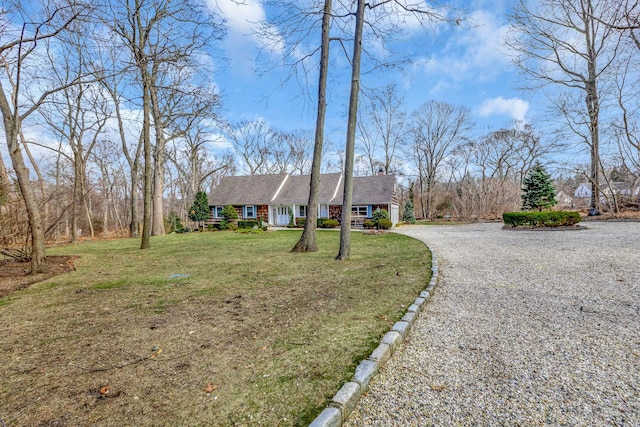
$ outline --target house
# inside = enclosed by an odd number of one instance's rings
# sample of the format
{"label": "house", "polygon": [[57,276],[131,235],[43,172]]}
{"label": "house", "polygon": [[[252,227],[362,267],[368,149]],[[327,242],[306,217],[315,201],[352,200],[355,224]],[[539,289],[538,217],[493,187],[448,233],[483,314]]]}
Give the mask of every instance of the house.
{"label": "house", "polygon": [[591,197],[592,190],[591,189],[591,184],[589,183],[580,183],[574,192],[574,197],[583,199],[587,199]]}
{"label": "house", "polygon": [[[232,176],[223,178],[209,196],[209,203],[211,211],[211,221],[215,222],[222,218],[222,208],[226,205],[234,205],[240,219],[262,219],[272,226],[284,226],[290,223],[291,218],[306,218],[308,210],[307,206],[310,188],[310,175],[275,174],[274,175]],[[376,209],[386,209],[389,213],[394,227],[399,220],[399,206],[395,189],[395,177],[391,175],[354,177],[352,199],[352,221],[355,226],[361,225],[364,219],[370,218]],[[341,173],[321,174],[317,211],[319,218],[341,219],[344,179]]]}
{"label": "house", "polygon": [[566,208],[574,208],[575,204],[573,198],[571,197],[563,191],[562,190],[557,193],[556,198],[557,203],[559,207]]}

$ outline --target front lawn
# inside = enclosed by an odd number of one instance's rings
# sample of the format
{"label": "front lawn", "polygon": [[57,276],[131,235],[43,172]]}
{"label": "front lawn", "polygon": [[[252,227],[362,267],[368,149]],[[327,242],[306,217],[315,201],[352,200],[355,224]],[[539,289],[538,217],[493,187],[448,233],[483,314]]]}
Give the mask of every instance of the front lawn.
{"label": "front lawn", "polygon": [[0,299],[0,418],[9,426],[78,426],[307,425],[322,409],[343,383],[351,378],[357,362],[366,357],[430,279],[430,256],[424,244],[397,234],[352,234],[352,259],[336,262],[339,232],[319,232],[320,253],[294,254],[289,251],[301,234],[300,230],[249,234],[225,232],[183,234],[152,238],[152,249],[140,251],[137,238],[50,248],[48,255],[78,255],[75,272],[62,275]]}

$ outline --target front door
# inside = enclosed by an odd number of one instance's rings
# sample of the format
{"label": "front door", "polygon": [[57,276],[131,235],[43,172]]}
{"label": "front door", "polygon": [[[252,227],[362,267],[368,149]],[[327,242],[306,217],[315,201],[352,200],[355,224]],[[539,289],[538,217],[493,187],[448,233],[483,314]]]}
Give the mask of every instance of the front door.
{"label": "front door", "polygon": [[281,206],[274,208],[274,213],[275,221],[276,225],[288,225],[290,220],[289,213],[289,207],[287,206]]}

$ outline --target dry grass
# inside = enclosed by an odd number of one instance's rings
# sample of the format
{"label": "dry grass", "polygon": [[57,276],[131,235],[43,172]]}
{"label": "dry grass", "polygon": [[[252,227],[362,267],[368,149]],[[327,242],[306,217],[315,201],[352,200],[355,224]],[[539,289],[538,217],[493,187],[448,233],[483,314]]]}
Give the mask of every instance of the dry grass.
{"label": "dry grass", "polygon": [[357,361],[364,358],[429,280],[430,257],[423,244],[400,235],[352,235],[352,259],[343,262],[333,261],[338,248],[338,232],[324,232],[319,234],[320,253],[292,255],[289,251],[301,233],[284,231],[252,235],[229,233],[195,233],[154,238],[151,250],[138,251],[138,240],[127,239],[54,248],[51,255],[78,255],[76,271],[45,281],[0,300],[0,416],[9,426],[33,426],[286,425],[307,425],[353,372]]}

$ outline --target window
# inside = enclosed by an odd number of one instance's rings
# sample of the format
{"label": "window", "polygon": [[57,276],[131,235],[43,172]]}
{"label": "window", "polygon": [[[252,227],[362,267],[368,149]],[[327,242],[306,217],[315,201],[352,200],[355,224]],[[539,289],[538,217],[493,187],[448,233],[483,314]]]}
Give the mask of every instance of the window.
{"label": "window", "polygon": [[307,206],[299,206],[299,217],[306,217],[307,210]]}
{"label": "window", "polygon": [[222,211],[223,207],[221,206],[214,206],[212,209],[212,213],[214,218],[222,218]]}
{"label": "window", "polygon": [[368,216],[368,207],[366,206],[352,206],[352,215],[355,216]]}
{"label": "window", "polygon": [[248,206],[245,206],[244,218],[254,218],[256,217],[255,212],[255,206],[251,205],[246,205]]}

